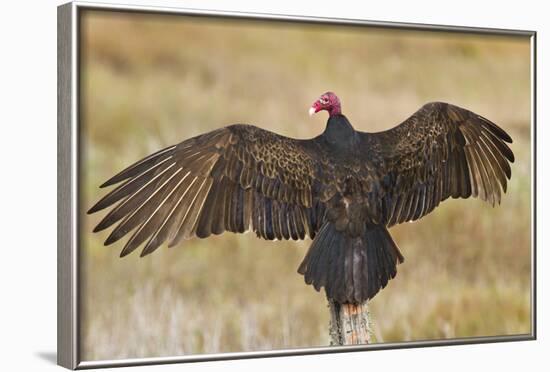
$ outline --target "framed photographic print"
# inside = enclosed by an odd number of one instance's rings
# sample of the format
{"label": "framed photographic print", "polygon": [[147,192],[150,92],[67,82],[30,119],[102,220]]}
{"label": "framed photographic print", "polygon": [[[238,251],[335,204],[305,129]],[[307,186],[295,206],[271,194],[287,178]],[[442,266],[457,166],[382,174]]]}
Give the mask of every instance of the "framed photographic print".
{"label": "framed photographic print", "polygon": [[72,2],[58,7],[58,363],[70,369],[288,355],[534,339],[536,335],[535,298],[535,89],[535,32],[290,16]]}

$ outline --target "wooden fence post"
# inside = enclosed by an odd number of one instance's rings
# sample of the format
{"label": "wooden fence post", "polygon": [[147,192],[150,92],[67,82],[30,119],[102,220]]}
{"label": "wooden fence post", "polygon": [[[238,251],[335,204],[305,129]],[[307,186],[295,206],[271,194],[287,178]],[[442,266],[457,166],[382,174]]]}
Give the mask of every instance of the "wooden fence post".
{"label": "wooden fence post", "polygon": [[330,341],[330,345],[354,345],[367,344],[370,342],[371,328],[368,309],[367,302],[360,304],[340,304],[328,298],[331,317],[329,327]]}

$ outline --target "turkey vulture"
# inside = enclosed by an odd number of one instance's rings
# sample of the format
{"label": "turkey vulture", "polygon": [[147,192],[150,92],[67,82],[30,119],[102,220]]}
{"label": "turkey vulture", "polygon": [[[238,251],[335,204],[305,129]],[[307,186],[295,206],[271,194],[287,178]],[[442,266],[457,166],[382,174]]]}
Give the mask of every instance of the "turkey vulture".
{"label": "turkey vulture", "polygon": [[468,110],[443,102],[428,103],[399,125],[386,131],[371,133],[356,131],[341,111],[340,101],[334,93],[328,91],[312,104],[310,115],[325,109],[330,115],[324,132],[313,139],[292,139],[251,125],[235,124],[200,135],[154,153],[123,170],[105,182],[101,187],[120,184],[97,202],[87,213],[93,213],[106,208],[111,209],[93,230],[97,232],[115,225],[104,244],[110,245],[133,231],[120,253],[123,257],[145,243],[141,256],[149,255],[165,242],[172,246],[189,237],[203,238],[226,231],[241,233],[253,230],[258,237],[271,240],[312,238],[313,242],[297,271],[318,291],[324,286],[328,298],[340,303],[360,303],[372,298],[397,274],[397,264],[405,260],[387,229],[393,225],[422,218],[449,197],[458,198],[478,197],[493,204],[499,203],[511,176],[510,163],[514,161],[514,154],[507,145],[513,141],[506,132],[487,119]]}

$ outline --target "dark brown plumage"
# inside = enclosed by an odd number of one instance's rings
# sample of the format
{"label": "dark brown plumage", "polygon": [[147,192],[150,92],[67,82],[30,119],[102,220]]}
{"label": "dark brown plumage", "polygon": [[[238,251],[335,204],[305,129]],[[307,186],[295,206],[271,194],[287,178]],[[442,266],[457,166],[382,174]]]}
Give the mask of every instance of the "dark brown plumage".
{"label": "dark brown plumage", "polygon": [[242,233],[251,230],[264,239],[304,239],[307,235],[314,241],[298,270],[317,290],[324,286],[328,297],[342,303],[359,303],[371,298],[396,275],[396,265],[404,260],[386,228],[396,224],[421,218],[447,198],[478,197],[493,204],[499,203],[511,176],[510,162],[514,162],[514,155],[506,143],[513,142],[508,134],[492,122],[474,113],[450,104],[437,102],[427,104],[398,126],[384,132],[370,133],[355,131],[341,111],[339,99],[329,91],[312,105],[312,112],[327,110],[330,115],[325,132],[310,140],[291,139],[250,125],[233,125],[192,138],[151,155],[127,168],[104,183],[101,187],[120,184],[92,207],[89,213],[111,208],[94,230],[100,231],[115,225],[104,244],[109,245],[132,232],[120,255],[125,256],[144,244],[142,256],[153,252],[166,241],[170,247],[184,239],[196,236],[202,238],[227,231]]}

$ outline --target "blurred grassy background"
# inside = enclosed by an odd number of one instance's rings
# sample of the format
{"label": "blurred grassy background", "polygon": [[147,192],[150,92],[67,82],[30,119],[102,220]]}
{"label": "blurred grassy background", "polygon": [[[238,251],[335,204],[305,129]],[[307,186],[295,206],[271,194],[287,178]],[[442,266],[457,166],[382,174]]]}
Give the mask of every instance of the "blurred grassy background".
{"label": "blurred grassy background", "polygon": [[311,242],[266,242],[249,235],[226,234],[204,240],[190,240],[173,249],[164,248],[141,260],[136,253],[119,260],[122,243],[106,248],[102,244],[108,233],[90,233],[102,214],[88,216],[83,213],[105,192],[97,186],[122,168],[156,150],[203,132],[237,122],[251,123],[285,135],[302,138],[315,136],[324,129],[326,114],[308,118],[306,111],[319,94],[331,89],[343,100],[343,110],[358,130],[379,131],[398,124],[427,101],[442,100],[466,107],[495,121],[513,136],[516,159],[508,193],[496,209],[478,200],[446,201],[432,214],[415,223],[394,227],[391,232],[406,258],[396,278],[371,303],[376,342],[382,342],[530,333],[530,47],[528,38],[275,23],[92,11],[86,11],[82,18],[81,80],[82,202],[81,265],[82,359],[89,360],[260,350],[328,345],[328,311],[324,294],[316,292],[295,272]]}

